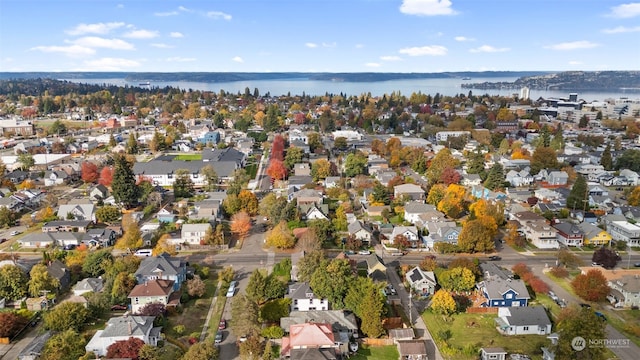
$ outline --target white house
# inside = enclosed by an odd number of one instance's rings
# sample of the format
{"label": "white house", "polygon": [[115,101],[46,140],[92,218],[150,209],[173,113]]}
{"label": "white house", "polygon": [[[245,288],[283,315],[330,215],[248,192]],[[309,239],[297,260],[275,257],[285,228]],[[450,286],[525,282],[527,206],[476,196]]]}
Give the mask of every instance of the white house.
{"label": "white house", "polygon": [[356,239],[357,239],[368,244],[371,240],[372,234],[372,230],[369,224],[362,223],[360,220],[356,220],[348,225],[348,230],[349,234],[354,235]]}
{"label": "white house", "polygon": [[404,220],[410,223],[414,224],[418,222],[422,222],[421,215],[426,213],[430,211],[436,211],[436,207],[432,205],[417,201],[412,201],[405,204],[404,209]]}
{"label": "white house", "polygon": [[123,316],[109,319],[104,330],[98,330],[89,342],[85,347],[87,352],[92,352],[101,357],[106,356],[108,347],[118,341],[125,341],[132,337],[140,339],[146,344],[156,347],[161,334],[161,327],[153,327],[155,316]]}
{"label": "white house", "polygon": [[103,280],[100,278],[85,278],[77,283],[73,288],[73,294],[76,296],[80,296],[86,293],[90,292],[97,293],[102,291],[103,287]]}
{"label": "white house", "polygon": [[416,293],[425,296],[433,294],[435,290],[437,284],[434,273],[431,271],[424,271],[420,269],[421,268],[417,266],[412,269],[408,271],[405,275],[406,280]]}
{"label": "white house", "polygon": [[204,239],[208,231],[210,231],[212,227],[210,223],[195,223],[191,224],[187,223],[182,225],[181,232],[181,242],[192,245],[200,245],[202,240]]}
{"label": "white house", "polygon": [[627,221],[611,221],[607,226],[607,231],[611,236],[613,240],[622,241],[626,242],[628,246],[640,246],[640,227]]}
{"label": "white house", "polygon": [[328,310],[329,308],[328,299],[322,298],[317,298],[310,287],[308,282],[304,282],[300,283],[296,283],[289,285],[289,289],[288,293],[285,297],[292,299],[291,306],[291,311],[299,311],[322,310]]}
{"label": "white house", "polygon": [[132,313],[136,314],[148,304],[155,303],[161,304],[166,306],[173,305],[178,305],[179,297],[172,296],[174,283],[172,280],[167,280],[157,279],[155,280],[147,281],[142,284],[139,284],[135,286],[128,296],[131,301],[131,309]]}
{"label": "white house", "polygon": [[498,331],[504,335],[546,335],[550,334],[552,325],[544,307],[540,306],[532,306],[528,307],[498,307],[498,318],[495,319]]}
{"label": "white house", "polygon": [[389,240],[390,240],[392,244],[396,236],[401,235],[405,236],[409,242],[410,241],[413,244],[417,243],[420,237],[419,236],[418,230],[416,226],[397,226],[394,227]]}
{"label": "white house", "polygon": [[559,244],[557,238],[557,230],[550,225],[545,222],[547,221],[534,221],[527,223],[524,227],[524,231],[526,236],[532,243],[532,244],[541,249],[555,249],[559,248]]}

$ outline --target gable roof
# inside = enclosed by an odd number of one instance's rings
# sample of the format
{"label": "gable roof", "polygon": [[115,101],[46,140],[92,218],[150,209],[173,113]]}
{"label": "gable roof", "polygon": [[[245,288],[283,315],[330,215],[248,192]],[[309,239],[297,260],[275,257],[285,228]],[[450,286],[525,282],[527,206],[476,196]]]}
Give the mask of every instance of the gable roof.
{"label": "gable roof", "polygon": [[100,278],[85,278],[77,283],[73,288],[74,291],[85,291],[98,292],[102,291],[103,287],[103,280]]}
{"label": "gable roof", "polygon": [[402,184],[400,185],[394,186],[394,192],[399,193],[423,193],[424,195],[425,191],[419,186],[414,184]]}
{"label": "gable roof", "polygon": [[436,207],[430,204],[427,204],[415,201],[411,201],[411,202],[406,203],[404,207],[405,213],[414,213],[418,214],[436,210]]}
{"label": "gable roof", "polygon": [[363,230],[369,233],[372,233],[371,225],[363,223],[359,220],[353,222],[348,225],[348,231],[350,234],[354,234],[361,230]]}
{"label": "gable roof", "polygon": [[493,278],[491,279],[484,280],[484,287],[486,290],[487,296],[491,299],[501,299],[506,292],[513,291],[516,293],[517,298],[522,299],[530,299],[528,291],[523,281],[519,279],[510,279],[504,280],[500,278]]}
{"label": "gable roof", "polygon": [[145,281],[145,283],[136,285],[133,289],[128,296],[129,298],[138,297],[161,296],[167,296],[171,294],[173,287],[174,281],[172,280],[154,279],[156,280]]}
{"label": "gable roof", "polygon": [[345,329],[355,331],[359,328],[354,314],[343,310],[310,310],[308,311],[291,311],[288,317],[284,317],[280,319],[280,326],[284,329],[288,331],[291,325],[313,322],[317,322],[331,324],[333,332],[337,332]]}
{"label": "gable roof", "polygon": [[306,323],[302,324],[290,325],[290,345],[293,347],[303,346],[312,347],[334,346],[334,336],[330,324],[322,323]]}
{"label": "gable roof", "polygon": [[417,266],[407,272],[407,275],[412,282],[413,283],[415,283],[421,281],[425,281],[431,283],[435,285],[437,284],[434,273],[431,271],[424,271]]}
{"label": "gable roof", "polygon": [[165,275],[177,275],[182,272],[180,269],[186,265],[181,259],[169,256],[165,254],[153,257],[147,257],[143,259],[138,269],[135,273],[136,278],[140,275],[149,275],[154,274],[160,271]]}
{"label": "gable roof", "polygon": [[551,325],[551,322],[543,306],[529,306],[527,307],[510,307],[505,310],[499,309],[505,312],[509,311],[509,314],[501,317],[505,319],[508,324],[514,326],[529,326],[533,325],[544,326]]}
{"label": "gable roof", "polygon": [[154,316],[123,316],[109,319],[105,328],[99,336],[103,338],[128,336],[147,336],[153,327]]}
{"label": "gable roof", "polygon": [[296,283],[289,285],[289,293],[285,297],[293,299],[304,299],[315,298],[315,295],[310,287],[309,282],[299,282],[301,283]]}

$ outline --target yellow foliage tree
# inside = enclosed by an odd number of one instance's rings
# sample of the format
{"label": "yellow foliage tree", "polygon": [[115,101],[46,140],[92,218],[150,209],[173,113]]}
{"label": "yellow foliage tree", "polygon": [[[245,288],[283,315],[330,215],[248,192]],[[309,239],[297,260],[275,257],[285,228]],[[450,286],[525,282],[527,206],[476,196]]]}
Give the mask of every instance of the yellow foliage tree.
{"label": "yellow foliage tree", "polygon": [[462,251],[471,253],[478,252],[486,252],[494,250],[495,246],[494,240],[497,230],[497,225],[492,217],[488,216],[481,216],[473,220],[467,221],[463,226],[458,239],[458,246]]}
{"label": "yellow foliage tree", "polygon": [[448,186],[444,196],[437,206],[437,209],[452,218],[458,218],[462,213],[464,211],[466,191],[464,187],[456,184],[452,184]]}
{"label": "yellow foliage tree", "polygon": [[35,188],[35,184],[33,180],[29,179],[25,179],[25,180],[21,182],[18,186],[18,189],[23,190],[31,189]]}
{"label": "yellow foliage tree", "polygon": [[143,246],[142,234],[138,226],[135,222],[131,222],[125,229],[123,236],[115,243],[115,248],[123,250],[132,249],[137,249]]}
{"label": "yellow foliage tree", "polygon": [[268,233],[266,237],[266,241],[267,245],[272,246],[283,249],[288,248],[292,248],[295,244],[295,237],[292,235],[290,230],[289,230],[285,221],[282,221]]}
{"label": "yellow foliage tree", "polygon": [[241,209],[251,216],[257,214],[258,210],[258,200],[255,194],[248,190],[241,190],[239,194],[238,193],[238,198],[241,204]]}
{"label": "yellow foliage tree", "polygon": [[491,202],[484,199],[480,199],[470,205],[469,209],[472,214],[477,218],[483,216],[488,216],[493,218],[496,224],[501,225],[504,221],[504,203],[500,202]]}
{"label": "yellow foliage tree", "polygon": [[446,315],[453,315],[456,311],[456,303],[452,295],[446,290],[440,289],[434,295],[432,299],[431,305],[431,309],[436,313]]}
{"label": "yellow foliage tree", "polygon": [[175,246],[170,244],[168,240],[170,239],[170,235],[168,234],[163,234],[158,240],[152,252],[153,256],[155,256],[159,255],[163,253],[167,253],[172,256],[177,254],[176,253]]}
{"label": "yellow foliage tree", "polygon": [[57,218],[55,212],[52,207],[48,206],[45,207],[36,212],[35,220],[38,222],[44,222],[53,220]]}

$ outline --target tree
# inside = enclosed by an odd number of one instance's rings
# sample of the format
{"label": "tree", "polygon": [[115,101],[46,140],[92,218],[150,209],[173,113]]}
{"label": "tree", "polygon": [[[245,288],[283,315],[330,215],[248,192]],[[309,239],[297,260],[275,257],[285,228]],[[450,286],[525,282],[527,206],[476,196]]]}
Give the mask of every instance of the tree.
{"label": "tree", "polygon": [[102,249],[95,251],[91,252],[87,255],[85,260],[82,266],[82,271],[89,277],[98,277],[105,273],[106,264],[113,262],[113,257],[109,249]]}
{"label": "tree", "polygon": [[509,223],[506,227],[506,234],[504,238],[505,241],[508,245],[513,246],[519,246],[521,247],[525,245],[525,241],[523,237],[519,235],[517,224],[513,223]]}
{"label": "tree", "polygon": [[316,220],[311,220],[307,222],[307,226],[311,229],[313,229],[321,242],[328,245],[335,244],[334,239],[335,241],[335,230],[331,221],[322,219]]}
{"label": "tree", "polygon": [[452,295],[446,290],[440,289],[434,294],[430,306],[432,310],[436,313],[446,315],[448,316],[454,314],[456,311],[456,303]]}
{"label": "tree", "polygon": [[610,144],[608,144],[603,152],[601,156],[600,163],[604,168],[604,169],[608,171],[613,169],[613,161],[611,152],[611,148]]}
{"label": "tree", "polygon": [[462,251],[471,253],[478,252],[486,252],[494,250],[495,244],[493,239],[497,231],[497,225],[492,217],[483,216],[473,220],[468,220],[463,226],[458,239],[458,246]]}
{"label": "tree", "polygon": [[640,204],[640,186],[635,186],[629,195],[627,199],[628,204],[631,206],[639,206]]}
{"label": "tree", "polygon": [[344,166],[344,172],[345,176],[350,177],[354,177],[361,174],[366,174],[367,164],[367,158],[360,152],[355,153],[349,153],[345,159]]}
{"label": "tree", "polygon": [[86,183],[93,183],[97,181],[98,177],[98,169],[96,163],[86,161],[81,164],[81,176],[82,180]]}
{"label": "tree", "polygon": [[116,249],[126,250],[137,249],[143,246],[142,233],[138,225],[134,222],[133,222],[126,226],[123,236],[119,239],[117,241],[115,245]]}
{"label": "tree", "polygon": [[610,249],[603,246],[595,251],[592,257],[592,262],[599,264],[606,269],[613,269],[617,264],[621,257],[614,251]]}
{"label": "tree", "polygon": [[35,161],[32,154],[27,153],[22,153],[18,155],[17,160],[20,164],[20,168],[24,171],[29,169],[34,166],[35,162]]}
{"label": "tree", "polygon": [[178,169],[175,174],[175,179],[173,184],[174,196],[177,198],[188,198],[192,197],[195,192],[194,184],[191,178],[189,171],[185,169]]}
{"label": "tree", "polygon": [[355,235],[355,234],[351,233],[346,237],[345,248],[352,251],[354,251],[360,249],[363,244],[361,240]]}
{"label": "tree", "polygon": [[384,315],[385,298],[382,294],[382,285],[376,283],[370,278],[356,277],[353,281],[348,290],[344,300],[345,308],[354,312],[362,321],[361,330],[370,337],[379,337],[382,333],[382,318]]}
{"label": "tree", "polygon": [[131,132],[128,139],[126,144],[125,151],[127,154],[134,155],[138,153],[138,147],[137,136],[133,133],[135,132]]}
{"label": "tree", "polygon": [[441,201],[437,205],[437,209],[442,212],[446,215],[452,218],[457,218],[461,215],[464,210],[465,202],[465,196],[466,192],[465,188],[459,185],[455,184],[450,184],[447,188],[444,196]]}
{"label": "tree", "polygon": [[9,264],[2,267],[0,267],[0,298],[5,298],[8,300],[16,300],[25,296],[27,292],[28,279],[26,275],[18,266]]}
{"label": "tree", "polygon": [[157,317],[164,316],[166,313],[166,308],[164,304],[160,303],[147,303],[142,307],[138,310],[137,315],[146,316],[152,316]]}
{"label": "tree", "polygon": [[494,219],[494,220],[497,225],[501,225],[504,221],[504,202],[497,202],[489,201],[484,199],[480,199],[475,202],[469,206],[469,210],[471,214],[471,218],[479,218],[483,216],[488,216]]}
{"label": "tree", "polygon": [[45,360],[78,360],[86,353],[85,346],[86,341],[83,336],[73,329],[67,329],[52,336],[45,344],[41,354],[40,359]]}
{"label": "tree", "polygon": [[37,264],[33,266],[30,272],[30,278],[28,288],[29,293],[32,297],[36,297],[41,296],[43,291],[50,292],[55,292],[59,288],[60,284],[59,280],[50,275],[48,271],[47,266],[43,264]]}
{"label": "tree", "polygon": [[492,190],[502,189],[505,179],[504,171],[503,166],[499,163],[495,163],[490,170],[484,183],[484,186],[489,189]]}
{"label": "tree", "polygon": [[[260,309],[260,319],[266,322],[275,322],[280,321],[281,318],[289,316],[291,304],[291,298],[281,298],[266,302]],[[278,325],[273,327],[282,331],[282,329]],[[271,337],[273,336],[266,336],[270,338],[279,338],[283,336]],[[265,336],[264,329],[261,335]],[[274,331],[268,331],[273,335]]]}
{"label": "tree", "polygon": [[14,312],[0,312],[0,338],[11,338],[17,334],[28,322],[28,319]]}
{"label": "tree", "polygon": [[330,261],[324,260],[312,275],[310,285],[316,295],[322,298],[327,298],[334,309],[342,309],[344,306],[344,298],[353,278],[353,272],[347,259],[334,259]]}
{"label": "tree", "polygon": [[589,269],[586,274],[578,274],[571,283],[572,286],[577,295],[583,299],[589,301],[597,302],[604,301],[610,292],[610,287],[609,287],[606,279],[600,270],[596,269]]}
{"label": "tree", "polygon": [[109,186],[112,184],[113,178],[113,168],[109,166],[104,166],[100,171],[100,173],[98,183],[105,186]]}
{"label": "tree", "polygon": [[165,233],[159,238],[152,252],[153,256],[157,256],[163,253],[166,253],[172,256],[177,254],[176,247],[170,243],[171,236]]}
{"label": "tree", "polygon": [[442,272],[438,278],[438,282],[444,290],[456,292],[461,292],[471,290],[475,285],[475,276],[472,271],[467,268],[463,267],[456,267],[449,270]]}
{"label": "tree", "polygon": [[[300,237],[297,242],[297,247],[301,250],[307,253],[311,252],[315,250],[320,250],[322,247],[322,242],[319,238],[314,229],[307,229]],[[347,247],[349,243],[347,239]]]}
{"label": "tree", "polygon": [[557,169],[559,166],[556,153],[552,148],[548,147],[538,146],[532,156],[530,166],[531,164],[531,174],[538,174],[541,169]]}
{"label": "tree", "polygon": [[219,357],[219,352],[217,347],[210,341],[206,341],[200,342],[190,346],[188,350],[181,358],[183,360],[217,360]]}
{"label": "tree", "polygon": [[374,186],[373,191],[371,195],[372,197],[373,203],[377,203],[385,205],[389,205],[391,200],[390,199],[389,193],[386,187],[377,181]]}
{"label": "tree", "polygon": [[135,337],[131,337],[127,340],[118,341],[108,346],[106,358],[130,358],[134,360],[138,360],[138,354],[141,348],[145,345],[144,341]]}
{"label": "tree", "polygon": [[240,209],[246,212],[251,216],[258,214],[259,203],[257,198],[255,194],[248,190],[243,190],[238,194],[238,198]]}
{"label": "tree", "polygon": [[233,322],[231,323],[231,327],[234,333],[240,336],[244,335],[249,336],[253,334],[257,334],[259,331],[259,308],[257,303],[244,295],[239,295],[234,300],[232,304],[231,315]]}
{"label": "tree", "polygon": [[573,306],[562,309],[557,320],[557,328],[559,333],[562,334],[559,338],[558,342],[553,348],[557,359],[604,359],[605,346],[590,346],[586,343],[586,347],[580,351],[576,351],[573,344],[576,337],[580,337],[586,341],[589,339],[606,339],[606,331],[605,333],[606,322],[602,321],[591,309]]}
{"label": "tree", "polygon": [[276,159],[271,159],[270,164],[266,171],[267,175],[269,175],[272,179],[277,180],[282,180],[286,178],[287,176],[287,169],[284,164],[283,161]]}
{"label": "tree", "polygon": [[323,180],[332,175],[331,168],[331,164],[328,160],[324,159],[319,159],[312,163],[311,168],[311,175],[314,181],[319,181]]}
{"label": "tree", "polygon": [[623,169],[628,169],[636,172],[640,171],[640,150],[632,149],[627,149],[620,155],[616,159],[615,168],[616,170]]}
{"label": "tree", "polygon": [[443,184],[436,184],[431,187],[431,188],[428,194],[427,199],[427,203],[432,205],[437,206],[440,201],[444,198],[446,192],[447,186]]}
{"label": "tree", "polygon": [[324,252],[320,250],[316,250],[310,252],[300,259],[298,263],[298,273],[297,275],[300,282],[310,281],[311,277],[320,266],[325,258]]}
{"label": "tree", "polygon": [[286,222],[283,220],[271,230],[266,236],[266,243],[267,245],[282,249],[292,248],[295,244],[295,237],[291,233],[288,227]]}
{"label": "tree", "polygon": [[137,204],[139,195],[139,191],[132,168],[132,165],[123,154],[115,157],[115,167],[113,175],[113,179],[111,184],[112,194],[117,202],[122,203],[125,207],[129,208]]}
{"label": "tree", "polygon": [[235,234],[238,239],[242,241],[249,233],[251,229],[251,218],[246,212],[242,211],[233,215],[231,219],[231,232]]}
{"label": "tree", "polygon": [[96,210],[96,218],[99,222],[104,223],[114,223],[120,220],[122,214],[119,208],[111,205],[104,205]]}
{"label": "tree", "polygon": [[426,176],[430,184],[432,185],[438,182],[442,178],[442,174],[446,168],[454,168],[458,166],[458,162],[452,155],[448,148],[444,148],[440,150],[432,160],[426,172]]}
{"label": "tree", "polygon": [[304,152],[301,148],[297,147],[293,146],[295,147],[289,147],[286,152],[286,155],[284,159],[284,164],[287,168],[289,171],[293,170],[295,164],[303,162],[302,161],[304,156]]}
{"label": "tree", "polygon": [[200,169],[200,174],[204,177],[207,184],[207,190],[212,191],[217,189],[219,179],[218,175],[216,171],[212,165],[207,165]]}
{"label": "tree", "polygon": [[81,303],[63,302],[54,307],[53,309],[46,313],[44,315],[43,319],[45,328],[55,331],[63,331],[67,329],[71,329],[79,331],[85,323],[89,315],[89,310]]}
{"label": "tree", "polygon": [[123,271],[118,273],[115,277],[111,289],[111,296],[114,302],[122,302],[127,300],[127,296],[133,289],[136,285],[136,280],[133,274],[128,273]]}
{"label": "tree", "polygon": [[566,206],[571,209],[582,209],[586,208],[587,204],[587,193],[588,189],[587,184],[585,179],[582,175],[578,175],[574,184],[567,198]]}
{"label": "tree", "polygon": [[401,234],[399,234],[394,237],[393,242],[394,248],[395,246],[398,250],[402,251],[411,245],[410,241],[407,238],[407,237]]}
{"label": "tree", "polygon": [[444,169],[439,180],[440,183],[443,183],[448,186],[448,185],[453,184],[457,184],[460,182],[461,176],[459,172],[452,168],[448,168],[450,167]]}
{"label": "tree", "polygon": [[3,206],[4,207],[0,207],[0,227],[12,226],[17,216],[17,214],[12,211],[7,207]]}
{"label": "tree", "polygon": [[471,271],[476,278],[480,278],[482,276],[482,272],[479,266],[479,262],[477,258],[474,258],[472,261],[470,258],[462,257],[457,257],[448,264],[449,269],[459,268],[457,267],[465,268]]}
{"label": "tree", "polygon": [[203,296],[206,292],[206,286],[203,280],[201,279],[199,275],[194,275],[194,278],[187,281],[186,286],[187,284],[187,293],[192,297],[196,297],[198,298]]}

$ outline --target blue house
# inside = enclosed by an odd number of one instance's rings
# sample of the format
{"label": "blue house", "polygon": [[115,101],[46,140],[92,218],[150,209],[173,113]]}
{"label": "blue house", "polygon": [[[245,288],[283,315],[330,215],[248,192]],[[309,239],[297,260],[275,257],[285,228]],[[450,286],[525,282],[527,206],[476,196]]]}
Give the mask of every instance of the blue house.
{"label": "blue house", "polygon": [[147,257],[143,259],[138,269],[134,275],[138,284],[144,284],[145,282],[160,279],[174,281],[173,286],[173,290],[175,291],[179,290],[183,282],[186,281],[187,275],[187,267],[186,263],[182,258],[172,257],[165,253],[154,257]]}
{"label": "blue house", "polygon": [[158,212],[156,216],[159,222],[172,223],[176,221],[176,215],[172,212],[171,208],[169,208],[166,206],[161,209]]}
{"label": "blue house", "polygon": [[482,305],[488,307],[500,307],[523,306],[527,306],[530,298],[528,291],[525,284],[522,280],[509,278],[505,279],[501,278],[491,278],[485,280],[478,285],[486,300]]}
{"label": "blue house", "polygon": [[213,144],[213,145],[217,144],[220,140],[220,136],[219,132],[215,131],[210,131],[206,133],[200,138],[196,140],[203,145]]}
{"label": "blue house", "polygon": [[472,186],[471,191],[471,195],[476,198],[480,199],[491,200],[502,200],[506,199],[506,193],[492,191],[484,187],[480,186]]}

